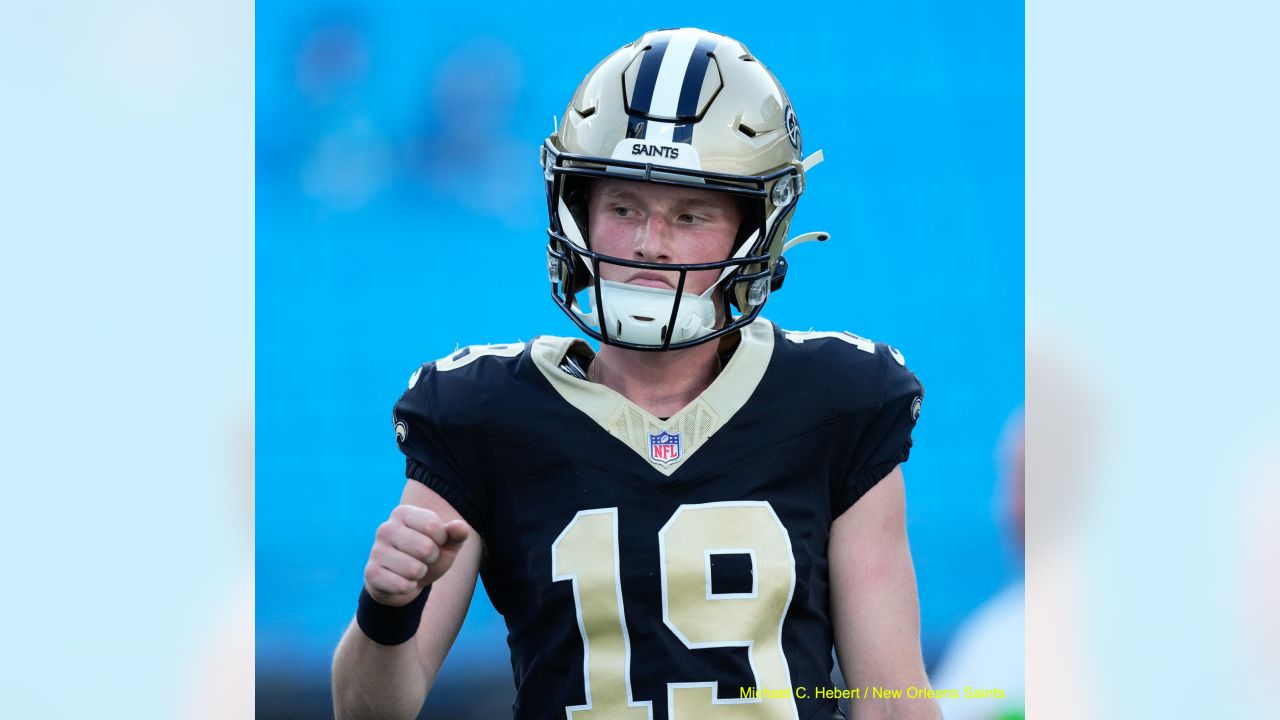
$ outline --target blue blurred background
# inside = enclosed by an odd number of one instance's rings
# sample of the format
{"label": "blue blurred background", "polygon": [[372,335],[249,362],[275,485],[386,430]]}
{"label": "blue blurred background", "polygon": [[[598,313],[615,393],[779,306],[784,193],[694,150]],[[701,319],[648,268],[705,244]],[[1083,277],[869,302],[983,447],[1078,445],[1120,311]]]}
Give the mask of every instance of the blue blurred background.
{"label": "blue blurred background", "polygon": [[[374,529],[397,502],[404,480],[389,413],[413,369],[460,346],[574,332],[550,300],[544,271],[545,209],[536,151],[583,75],[608,53],[652,28],[693,25],[730,35],[746,43],[786,86],[803,126],[806,150],[823,149],[827,159],[811,176],[792,231],[829,230],[832,241],[795,250],[787,288],[771,299],[765,315],[785,328],[844,329],[897,346],[927,391],[908,476],[908,526],[919,580],[925,659],[933,667],[964,616],[1021,573],[1021,557],[996,520],[996,447],[1006,420],[1023,403],[1023,5],[1011,2],[948,3],[939,1],[847,6],[707,4],[686,12],[595,4],[498,4],[482,12],[411,2],[302,4],[261,1],[257,7],[257,688],[260,717],[313,717],[327,711],[330,655],[352,615]],[[510,697],[504,626],[479,587],[472,611],[428,705],[477,704],[480,687],[499,709]]]}

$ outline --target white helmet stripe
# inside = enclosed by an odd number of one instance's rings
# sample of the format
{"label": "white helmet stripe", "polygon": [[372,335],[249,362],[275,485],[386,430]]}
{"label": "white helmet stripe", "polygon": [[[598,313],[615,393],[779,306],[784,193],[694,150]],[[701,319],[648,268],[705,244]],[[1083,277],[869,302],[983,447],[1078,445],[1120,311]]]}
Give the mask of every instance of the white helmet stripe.
{"label": "white helmet stripe", "polygon": [[[659,70],[648,114],[652,116],[671,118],[676,118],[687,69],[702,33],[698,29],[687,28],[674,31],[669,42]],[[698,77],[699,84],[703,78]]]}
{"label": "white helmet stripe", "polygon": [[654,141],[668,143],[673,143],[674,139],[675,124],[673,123],[654,121],[650,120],[645,125],[644,139]]}

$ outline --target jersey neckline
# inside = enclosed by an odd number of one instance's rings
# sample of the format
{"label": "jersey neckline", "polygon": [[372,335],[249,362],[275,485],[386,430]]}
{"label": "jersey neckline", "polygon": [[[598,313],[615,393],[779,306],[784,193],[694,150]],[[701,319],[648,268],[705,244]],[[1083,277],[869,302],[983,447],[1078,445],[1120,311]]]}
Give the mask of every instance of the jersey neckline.
{"label": "jersey neckline", "polygon": [[668,477],[675,472],[745,405],[761,381],[771,359],[775,340],[773,325],[765,318],[758,318],[741,330],[739,347],[713,382],[690,403],[666,420],[660,419],[609,387],[573,376],[560,368],[561,361],[574,344],[583,342],[576,338],[542,336],[533,341],[530,353],[533,363],[562,398],[647,461],[650,467]]}

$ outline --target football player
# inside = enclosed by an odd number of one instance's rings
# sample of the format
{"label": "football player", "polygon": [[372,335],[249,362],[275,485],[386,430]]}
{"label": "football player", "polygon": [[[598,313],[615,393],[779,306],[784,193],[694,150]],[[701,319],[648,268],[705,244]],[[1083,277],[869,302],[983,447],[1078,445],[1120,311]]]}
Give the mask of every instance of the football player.
{"label": "football player", "polygon": [[539,337],[528,343],[467,347],[416,370],[393,413],[397,440],[408,461],[403,499],[377,531],[357,612],[334,657],[334,695],[338,718],[415,718],[464,619],[478,576],[506,622],[516,686],[515,717],[571,720],[840,717],[830,678],[835,648],[858,718],[937,718],[921,659],[916,584],[905,531],[902,463],[908,456],[923,390],[897,350],[848,333],[783,331],[759,316],[764,303],[786,278],[785,249],[823,233],[786,238],[790,219],[820,152],[805,158],[796,113],[775,77],[741,42],[694,28],[650,32],[607,57],[584,79],[541,155],[549,209],[547,268],[554,300],[601,349],[575,338]]}

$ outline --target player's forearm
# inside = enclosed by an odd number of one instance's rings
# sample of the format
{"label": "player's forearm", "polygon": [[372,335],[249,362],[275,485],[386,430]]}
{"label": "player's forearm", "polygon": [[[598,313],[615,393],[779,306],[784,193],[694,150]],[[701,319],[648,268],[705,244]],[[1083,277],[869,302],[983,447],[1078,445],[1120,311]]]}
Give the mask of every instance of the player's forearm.
{"label": "player's forearm", "polygon": [[[867,693],[851,702],[852,720],[940,720],[942,716],[939,704],[929,696],[931,687],[922,663],[911,658],[897,659],[888,656],[856,658],[841,656],[841,669],[847,687],[863,689]],[[875,672],[858,672],[859,667],[868,669],[875,668]]]}
{"label": "player's forearm", "polygon": [[869,693],[867,697],[860,697],[851,701],[852,720],[942,720],[941,710],[936,700],[926,697],[927,680],[916,684],[908,684],[916,689],[911,698],[907,697],[906,686],[895,683],[876,686],[866,685],[857,687],[881,687],[894,694],[901,693],[901,697],[895,699],[879,698]]}
{"label": "player's forearm", "polygon": [[919,698],[914,700],[874,701],[869,705],[864,701],[853,701],[852,720],[942,720],[941,710],[935,700]]}
{"label": "player's forearm", "polygon": [[[918,698],[914,700],[909,700],[895,708],[888,718],[892,720],[943,720],[940,707],[936,700],[931,698]],[[927,682],[923,687],[928,687]]]}
{"label": "player's forearm", "polygon": [[[941,710],[936,700],[925,697],[918,697],[914,699],[895,700],[890,702],[884,715],[874,717],[882,717],[886,720],[942,720]],[[919,686],[921,689],[929,687],[927,682]],[[861,716],[855,714],[856,720],[861,720]]]}
{"label": "player's forearm", "polygon": [[427,678],[417,652],[416,640],[392,646],[381,645],[369,639],[353,622],[344,635],[336,651],[333,668],[333,698],[336,720],[411,720],[417,717],[429,689]]}
{"label": "player's forearm", "polygon": [[865,715],[854,712],[854,720],[863,720],[869,718],[888,720],[942,720],[941,710],[936,700],[928,697],[925,691],[929,686],[928,681],[922,681],[914,686],[919,691],[916,697],[885,701],[881,708],[879,713]]}

